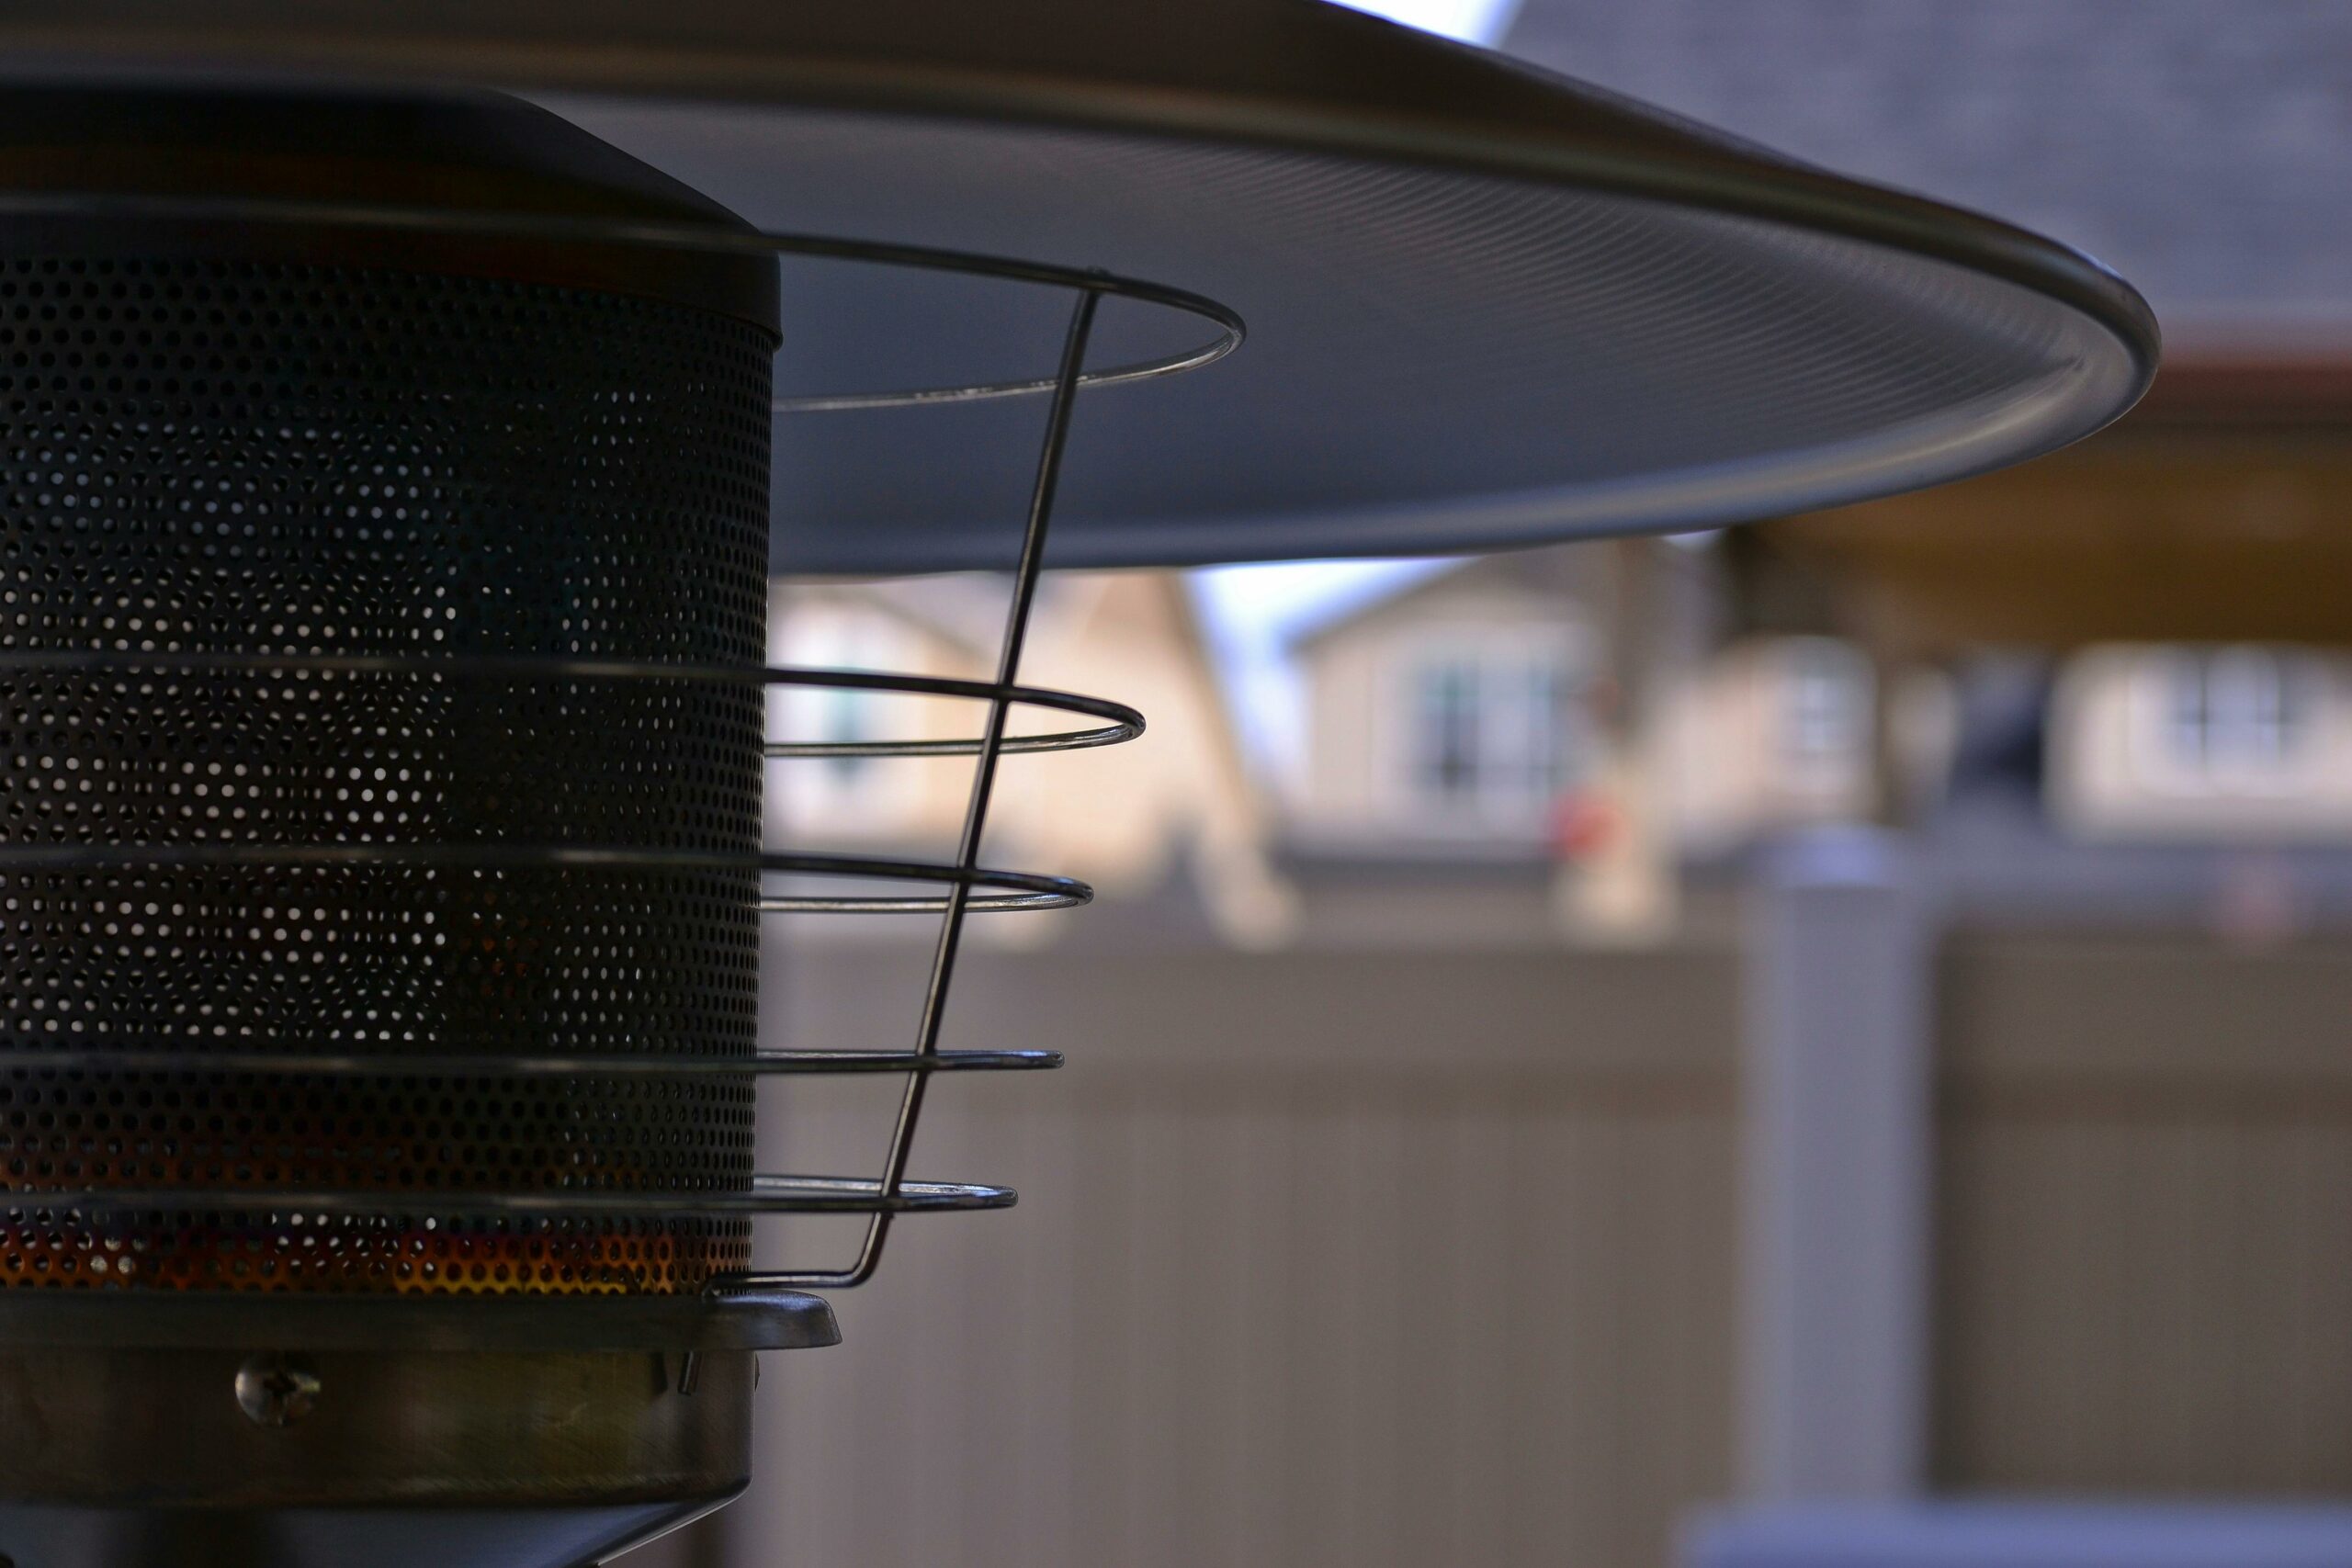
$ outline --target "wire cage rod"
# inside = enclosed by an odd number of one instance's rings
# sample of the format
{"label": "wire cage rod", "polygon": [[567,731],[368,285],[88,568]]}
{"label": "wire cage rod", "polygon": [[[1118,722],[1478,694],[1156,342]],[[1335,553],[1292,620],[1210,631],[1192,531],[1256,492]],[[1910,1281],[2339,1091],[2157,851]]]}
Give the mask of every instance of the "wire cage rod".
{"label": "wire cage rod", "polygon": [[[734,666],[585,658],[452,654],[334,655],[107,649],[0,650],[0,671],[178,676],[231,673],[301,676],[400,675],[458,681],[647,681],[865,692],[1012,705],[1106,721],[1082,729],[1004,738],[999,749],[1003,755],[1047,753],[1121,744],[1138,738],[1147,728],[1142,715],[1126,705],[1084,694],[1008,683],[860,670],[782,666]],[[946,757],[978,754],[984,741],[977,738],[764,742],[762,754],[770,758]]]}
{"label": "wire cage rod", "polygon": [[745,1055],[704,1057],[650,1054],[546,1055],[433,1052],[374,1054],[306,1051],[150,1049],[0,1043],[0,1074],[167,1071],[187,1074],[245,1076],[324,1076],[406,1079],[605,1077],[683,1079],[1050,1069],[1063,1065],[1060,1052],[1037,1049],[966,1050],[922,1053],[865,1049],[763,1051]]}
{"label": "wire cage rod", "polygon": [[[1009,689],[1017,678],[1077,394],[1082,389],[1084,359],[1103,290],[1094,274],[1077,288],[1048,410],[999,655],[995,684]],[[880,1264],[895,1212],[887,1203],[873,1212],[855,1259],[839,1270],[748,1270],[717,1276],[705,1286],[707,1294],[752,1289],[851,1288],[867,1281]],[[970,884],[961,880],[949,886],[918,1027],[915,1053],[925,1057],[935,1055],[970,901]],[[967,872],[978,865],[1011,705],[1000,695],[989,703],[959,840],[956,867]],[[878,1189],[885,1201],[901,1190],[915,1130],[927,1095],[930,1074],[913,1073],[907,1079]]]}
{"label": "wire cage rod", "polygon": [[879,1180],[849,1176],[754,1174],[743,1190],[667,1191],[582,1186],[542,1190],[281,1190],[260,1187],[190,1186],[42,1190],[19,1188],[0,1200],[9,1224],[40,1224],[42,1216],[124,1213],[209,1214],[262,1213],[333,1219],[422,1216],[428,1229],[444,1218],[587,1220],[605,1218],[736,1218],[780,1214],[866,1214],[995,1209],[1012,1206],[1017,1195],[1010,1188],[975,1183]]}
{"label": "wire cage rod", "polygon": [[803,852],[738,853],[586,845],[492,843],[178,844],[110,843],[0,844],[0,873],[226,866],[278,869],[373,866],[469,872],[555,869],[579,871],[743,871],[843,878],[947,884],[948,896],[827,895],[762,895],[752,902],[761,913],[925,913],[944,910],[953,897],[972,912],[1035,911],[1080,907],[1092,900],[1092,888],[1076,878],[1043,874],[842,854]]}
{"label": "wire cage rod", "polygon": [[[266,653],[74,649],[0,651],[0,673],[15,671],[164,676],[233,673],[300,677],[413,676],[435,679],[678,682],[877,692],[1042,708],[1106,720],[1092,728],[998,739],[999,754],[1055,752],[1125,743],[1143,734],[1146,721],[1135,709],[1106,699],[1017,684],[862,671],[671,663],[602,659],[467,655],[302,655]],[[0,870],[77,870],[138,866],[306,866],[372,864],[459,870],[576,869],[737,869],[830,877],[943,882],[966,886],[969,913],[1038,911],[1079,907],[1091,899],[1091,890],[1075,879],[1012,871],[807,852],[764,854],[757,858],[594,845],[453,844],[0,844]],[[988,741],[982,738],[764,744],[763,755],[776,759],[978,755]],[[949,908],[944,897],[764,895],[755,902],[762,913],[932,914]]]}

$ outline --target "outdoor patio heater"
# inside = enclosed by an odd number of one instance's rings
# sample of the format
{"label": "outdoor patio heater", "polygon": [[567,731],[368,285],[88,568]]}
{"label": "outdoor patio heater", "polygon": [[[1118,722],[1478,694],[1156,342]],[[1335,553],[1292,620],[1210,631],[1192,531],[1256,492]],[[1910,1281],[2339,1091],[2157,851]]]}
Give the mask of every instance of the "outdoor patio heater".
{"label": "outdoor patio heater", "polygon": [[[1006,1190],[910,1179],[911,1134],[934,1075],[1054,1066],[1023,1045],[944,1050],[940,1023],[967,916],[1082,903],[1080,884],[978,859],[1001,757],[1131,739],[1143,721],[1115,702],[1019,686],[1022,625],[1042,568],[1458,550],[1719,524],[1934,483],[2050,450],[2116,417],[2151,376],[2156,332],[2142,300],[2096,263],[2000,223],[1835,177],[1583,87],[1308,0],[817,4],[28,0],[0,20],[0,1557],[20,1568],[566,1565],[605,1560],[745,1486],[754,1353],[836,1337],[819,1289],[865,1280],[897,1214],[1010,1204]],[[763,667],[769,573],[877,573],[1004,569],[1013,606],[992,682]],[[777,909],[933,911],[941,935],[910,1039],[778,1043],[754,1038],[758,922]],[[763,771],[842,752],[972,756],[970,810],[954,860],[918,865],[762,845]],[[753,1169],[754,1089],[863,1072],[903,1076],[901,1111],[873,1171],[820,1178]],[[966,741],[807,743],[763,735],[766,693],[823,685],[967,700]],[[800,1211],[868,1215],[863,1247],[824,1267],[755,1255],[752,1221]]]}

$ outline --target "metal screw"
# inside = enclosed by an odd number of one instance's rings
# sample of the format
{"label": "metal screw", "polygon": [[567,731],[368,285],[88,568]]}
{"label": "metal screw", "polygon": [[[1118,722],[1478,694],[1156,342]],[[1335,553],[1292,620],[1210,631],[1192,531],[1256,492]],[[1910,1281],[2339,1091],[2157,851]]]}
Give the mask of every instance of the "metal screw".
{"label": "metal screw", "polygon": [[315,1405],[322,1386],[315,1368],[304,1358],[272,1353],[252,1356],[239,1369],[235,1382],[236,1399],[244,1415],[256,1424],[275,1427],[288,1427],[303,1419]]}

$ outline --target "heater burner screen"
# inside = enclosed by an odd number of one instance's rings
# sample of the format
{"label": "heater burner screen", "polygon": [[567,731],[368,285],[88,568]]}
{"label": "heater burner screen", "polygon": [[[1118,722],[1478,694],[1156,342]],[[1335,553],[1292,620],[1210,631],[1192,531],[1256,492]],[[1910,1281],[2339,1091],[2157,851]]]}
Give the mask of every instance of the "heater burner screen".
{"label": "heater burner screen", "polygon": [[[0,1096],[0,1286],[394,1292],[685,1292],[747,1262],[746,1221],[613,1215],[492,1221],[402,1211],[401,1191],[739,1192],[751,1179],[752,1107],[748,1077],[333,1076],[207,1070],[207,1052],[735,1057],[753,1051],[762,695],[753,685],[481,670],[482,659],[757,664],[764,644],[771,338],[735,316],[613,293],[430,271],[144,254],[12,255],[0,276],[0,846],[104,848],[90,862],[0,868],[0,1010],[11,1048]],[[381,1214],[331,1219],[274,1213],[96,1216],[39,1207],[41,1192],[197,1188],[384,1192]],[[716,867],[465,863],[465,849],[498,844],[706,852]],[[390,668],[173,669],[169,655],[392,656]],[[50,1049],[177,1052],[173,1070],[41,1065]],[[342,863],[235,863],[235,847],[364,846]],[[42,655],[154,653],[154,668],[76,668]]]}

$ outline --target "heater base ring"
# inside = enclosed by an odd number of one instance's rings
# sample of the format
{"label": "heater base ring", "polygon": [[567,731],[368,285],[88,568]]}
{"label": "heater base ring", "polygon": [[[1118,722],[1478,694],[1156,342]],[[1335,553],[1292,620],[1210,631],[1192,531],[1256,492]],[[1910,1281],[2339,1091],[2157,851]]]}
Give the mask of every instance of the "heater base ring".
{"label": "heater base ring", "polygon": [[747,1478],[754,1357],[742,1351],[686,1358],[638,1352],[464,1354],[272,1347],[257,1355],[247,1349],[9,1348],[0,1355],[0,1555],[30,1568],[130,1562],[230,1568],[564,1568],[598,1561],[732,1497]]}

